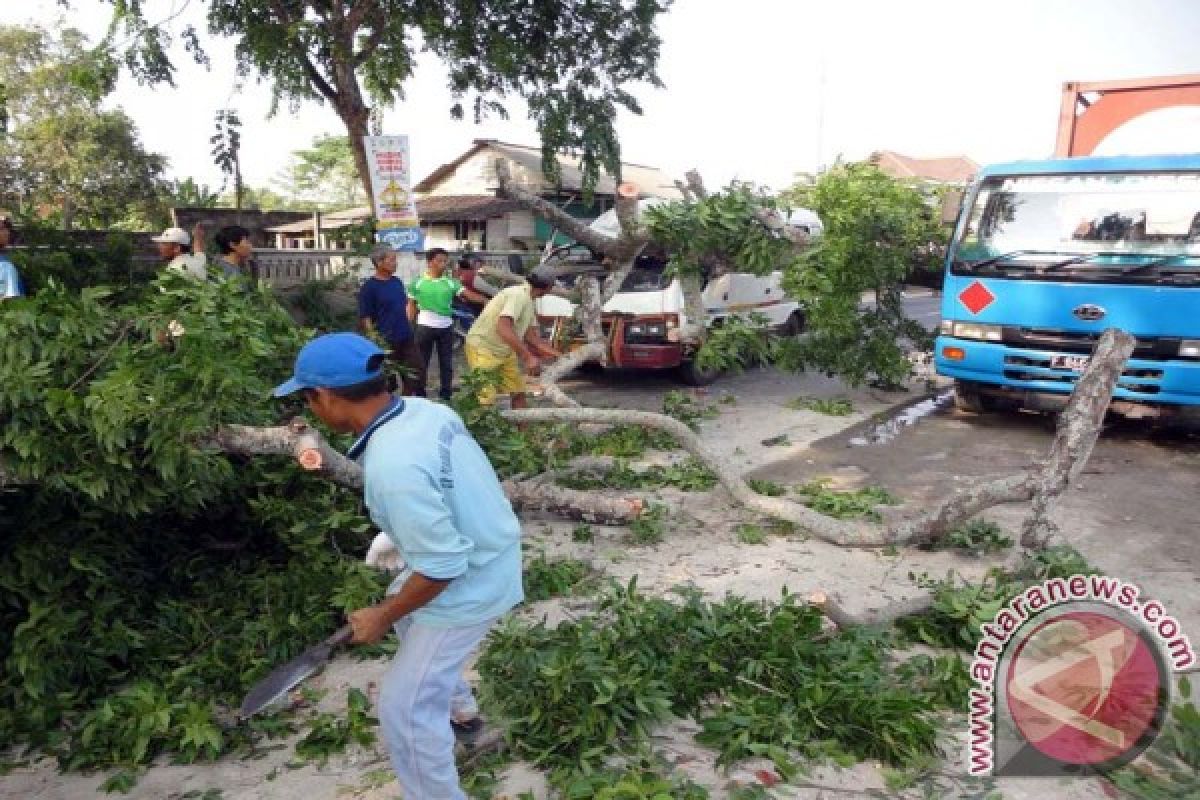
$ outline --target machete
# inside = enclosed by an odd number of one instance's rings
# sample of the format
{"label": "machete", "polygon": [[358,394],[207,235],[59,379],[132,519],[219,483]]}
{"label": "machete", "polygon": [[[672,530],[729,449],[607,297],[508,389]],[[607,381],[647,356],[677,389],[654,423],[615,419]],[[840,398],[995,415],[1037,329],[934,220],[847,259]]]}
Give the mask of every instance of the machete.
{"label": "machete", "polygon": [[266,677],[251,688],[243,701],[239,710],[239,716],[244,719],[254,715],[271,705],[293,688],[318,671],[329,659],[334,649],[350,641],[353,634],[351,625],[345,625],[325,640],[309,648],[291,661],[273,671]]}

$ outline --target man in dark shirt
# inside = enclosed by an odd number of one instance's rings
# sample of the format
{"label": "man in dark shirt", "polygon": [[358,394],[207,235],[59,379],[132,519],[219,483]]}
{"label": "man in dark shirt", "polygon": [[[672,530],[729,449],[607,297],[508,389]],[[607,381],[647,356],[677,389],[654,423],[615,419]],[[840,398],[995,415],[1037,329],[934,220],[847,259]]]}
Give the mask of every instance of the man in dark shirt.
{"label": "man in dark shirt", "polygon": [[359,292],[358,303],[359,324],[363,332],[370,332],[373,328],[387,342],[391,350],[390,357],[401,366],[402,394],[425,397],[424,377],[426,370],[415,341],[407,313],[408,298],[402,281],[394,276],[397,266],[396,252],[387,245],[379,244],[373,250],[370,256],[376,273],[365,281]]}
{"label": "man in dark shirt", "polygon": [[250,265],[254,249],[248,230],[238,225],[225,226],[216,233],[215,239],[220,255],[216,265],[224,279],[230,279],[241,277],[252,279]]}

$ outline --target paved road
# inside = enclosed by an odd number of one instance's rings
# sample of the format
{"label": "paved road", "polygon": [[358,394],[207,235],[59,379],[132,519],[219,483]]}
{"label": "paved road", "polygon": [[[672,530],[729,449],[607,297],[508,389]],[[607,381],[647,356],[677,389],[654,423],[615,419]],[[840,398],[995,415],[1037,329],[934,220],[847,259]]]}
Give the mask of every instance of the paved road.
{"label": "paved road", "polygon": [[927,328],[936,328],[941,318],[940,310],[942,299],[941,294],[933,295],[929,290],[921,289],[912,289],[906,292],[904,307],[907,315]]}
{"label": "paved road", "polygon": [[[1143,422],[1114,419],[1108,424],[1078,483],[1054,504],[1053,516],[1069,541],[1096,566],[1117,577],[1136,582],[1171,609],[1195,642],[1200,639],[1200,537],[1196,536],[1195,497],[1200,481],[1200,437],[1160,432]],[[932,505],[952,490],[984,479],[1019,473],[1048,452],[1054,433],[1054,417],[1024,412],[966,415],[943,403],[939,410],[877,444],[867,444],[878,421],[871,421],[812,444],[804,452],[760,470],[757,476],[785,483],[802,483],[822,475],[842,475],[856,481],[884,486],[918,508]],[[1018,531],[1029,507],[1024,503],[995,508],[986,513],[1011,532]]]}
{"label": "paved road", "polygon": [[[932,329],[937,327],[941,319],[940,310],[942,299],[942,294],[935,295],[930,289],[915,287],[904,291],[904,308],[907,315],[927,328]],[[866,307],[872,306],[874,302],[873,293],[864,293],[862,305]]]}

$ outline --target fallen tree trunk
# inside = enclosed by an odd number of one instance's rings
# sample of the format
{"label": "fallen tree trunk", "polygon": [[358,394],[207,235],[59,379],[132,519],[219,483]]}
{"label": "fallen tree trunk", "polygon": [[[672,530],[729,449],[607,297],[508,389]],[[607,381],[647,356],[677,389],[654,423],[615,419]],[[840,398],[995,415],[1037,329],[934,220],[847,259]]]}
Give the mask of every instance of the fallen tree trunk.
{"label": "fallen tree trunk", "polygon": [[884,605],[870,607],[860,613],[855,614],[846,609],[838,595],[819,590],[809,595],[808,602],[820,609],[825,616],[835,625],[840,628],[855,626],[886,626],[897,619],[926,611],[931,607],[934,599],[933,594],[925,593]]}
{"label": "fallen tree trunk", "polygon": [[671,435],[677,443],[712,470],[737,503],[752,511],[795,524],[821,540],[840,546],[878,546],[934,542],[980,512],[997,504],[1035,500],[1032,525],[1043,519],[1048,501],[1062,492],[1083,467],[1095,443],[1113,391],[1136,340],[1119,329],[1110,329],[1100,338],[1087,370],[1080,378],[1060,418],[1059,431],[1046,460],[1028,473],[991,480],[957,491],[931,511],[887,528],[862,522],[833,519],[786,498],[762,496],[752,490],[738,471],[683,423],[668,416],[650,412],[580,408],[530,409],[506,412],[506,417],[516,422],[550,422],[587,423],[611,425],[630,424],[659,429]]}
{"label": "fallen tree trunk", "polygon": [[[1062,493],[1081,471],[1093,449],[1118,380],[1136,342],[1131,335],[1115,328],[1104,332],[1096,346],[1089,365],[1077,382],[1066,407],[1060,415],[1056,436],[1046,459],[1025,474],[996,479],[958,490],[932,511],[893,527],[890,540],[897,543],[925,543],[935,541],[955,527],[986,508],[1003,503],[1033,500],[1034,512],[1026,528],[1039,526],[1052,498]],[[1026,534],[1022,544],[1038,546],[1046,543]]]}
{"label": "fallen tree trunk", "polygon": [[[249,456],[262,455],[284,455],[292,457],[305,469],[317,472],[332,481],[346,487],[361,491],[363,484],[362,469],[357,463],[338,452],[315,430],[302,419],[295,419],[288,426],[270,427],[227,426],[220,429],[210,443],[224,452]],[[546,510],[577,521],[608,525],[628,525],[640,516],[646,503],[638,497],[616,497],[546,485],[535,481],[504,481],[502,486],[515,511]]]}
{"label": "fallen tree trunk", "polygon": [[796,524],[819,538],[834,544],[856,546],[874,546],[886,544],[878,528],[866,524],[833,519],[787,499],[768,497],[754,492],[737,471],[683,423],[667,415],[651,412],[581,408],[529,409],[505,412],[505,417],[516,422],[560,422],[611,425],[631,424],[661,430],[671,435],[679,445],[708,466],[738,503],[750,510]]}

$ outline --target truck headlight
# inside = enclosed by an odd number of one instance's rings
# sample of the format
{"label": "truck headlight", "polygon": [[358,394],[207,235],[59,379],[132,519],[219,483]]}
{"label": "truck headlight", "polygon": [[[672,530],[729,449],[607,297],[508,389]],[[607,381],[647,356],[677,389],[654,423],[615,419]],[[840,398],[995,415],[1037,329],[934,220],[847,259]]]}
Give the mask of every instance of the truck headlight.
{"label": "truck headlight", "polygon": [[1178,354],[1181,358],[1200,359],[1200,340],[1190,339],[1185,339],[1180,342]]}
{"label": "truck headlight", "polygon": [[957,338],[999,342],[1003,340],[1003,331],[1002,326],[969,322],[958,322],[942,321],[942,332]]}

